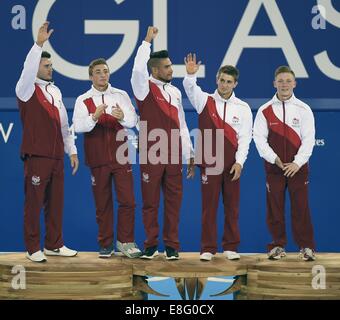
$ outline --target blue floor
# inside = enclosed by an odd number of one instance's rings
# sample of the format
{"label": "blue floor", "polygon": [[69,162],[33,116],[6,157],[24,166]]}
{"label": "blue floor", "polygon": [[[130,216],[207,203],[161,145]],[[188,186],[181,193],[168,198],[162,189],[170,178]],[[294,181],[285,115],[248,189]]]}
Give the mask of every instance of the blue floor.
{"label": "blue floor", "polygon": [[[151,288],[160,293],[169,295],[169,297],[162,297],[154,295],[149,294],[148,297],[149,300],[182,300],[182,299],[176,287],[174,279],[170,278],[162,278],[148,277],[148,283]],[[228,288],[232,283],[233,277],[216,277],[212,278],[208,278],[208,280],[201,296],[200,300],[233,300],[233,294],[228,295],[219,297],[211,297],[210,295],[216,294],[221,292]],[[219,282],[224,280],[229,282]]]}

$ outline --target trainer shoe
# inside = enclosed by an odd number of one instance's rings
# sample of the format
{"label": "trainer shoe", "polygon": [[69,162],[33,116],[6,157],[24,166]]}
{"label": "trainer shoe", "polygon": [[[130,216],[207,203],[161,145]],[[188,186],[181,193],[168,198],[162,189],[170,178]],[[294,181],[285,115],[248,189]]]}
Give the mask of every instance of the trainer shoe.
{"label": "trainer shoe", "polygon": [[126,256],[130,258],[136,258],[141,256],[143,254],[137,246],[136,243],[132,242],[128,243],[123,243],[119,241],[118,240],[116,245],[118,250],[124,254]]}
{"label": "trainer shoe", "polygon": [[300,257],[305,261],[314,261],[316,259],[315,255],[315,251],[313,249],[307,248],[302,248],[300,251]]}
{"label": "trainer shoe", "polygon": [[166,260],[177,260],[179,259],[179,255],[177,250],[171,247],[167,246],[165,246],[165,251],[164,253],[166,257]]}
{"label": "trainer shoe", "polygon": [[145,259],[150,259],[150,260],[159,255],[158,248],[157,246],[152,246],[154,247],[150,247],[146,248],[140,257],[140,258]]}
{"label": "trainer shoe", "polygon": [[209,252],[202,252],[204,253],[200,254],[200,260],[203,261],[211,261],[214,256],[215,255]]}
{"label": "trainer shoe", "polygon": [[240,258],[240,256],[237,252],[233,251],[224,251],[223,254],[228,260],[239,260]]}
{"label": "trainer shoe", "polygon": [[39,263],[46,262],[47,260],[47,259],[43,252],[40,250],[32,254],[29,254],[29,252],[26,252],[26,257],[30,260],[34,262],[41,262]]}
{"label": "trainer shoe", "polygon": [[285,252],[284,248],[283,248],[279,246],[275,246],[268,254],[268,259],[273,260],[278,260],[286,256],[286,252]]}
{"label": "trainer shoe", "polygon": [[109,247],[100,247],[99,256],[99,258],[110,258],[114,253],[114,247],[112,243]]}
{"label": "trainer shoe", "polygon": [[72,257],[76,256],[78,252],[74,250],[70,249],[65,246],[61,246],[63,247],[57,249],[51,250],[49,250],[45,248],[44,251],[45,255],[50,256],[57,256],[68,257]]}

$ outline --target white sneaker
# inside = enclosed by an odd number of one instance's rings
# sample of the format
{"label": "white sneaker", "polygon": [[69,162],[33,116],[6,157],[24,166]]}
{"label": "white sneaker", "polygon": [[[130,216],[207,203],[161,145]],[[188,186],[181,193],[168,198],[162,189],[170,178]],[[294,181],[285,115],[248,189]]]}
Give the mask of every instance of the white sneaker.
{"label": "white sneaker", "polygon": [[141,256],[142,254],[142,253],[137,246],[137,244],[133,242],[127,243],[123,243],[119,241],[117,241],[117,249],[126,256],[130,258],[136,258]]}
{"label": "white sneaker", "polygon": [[230,260],[236,260],[240,259],[240,256],[237,252],[233,251],[224,251],[223,253],[226,258]]}
{"label": "white sneaker", "polygon": [[76,256],[78,252],[74,250],[70,249],[65,246],[62,247],[58,249],[50,250],[49,250],[45,248],[44,251],[44,253],[48,256],[59,256],[68,257],[72,257]]}
{"label": "white sneaker", "polygon": [[205,261],[211,261],[214,256],[215,255],[209,252],[202,252],[204,253],[200,254],[200,260]]}
{"label": "white sneaker", "polygon": [[34,262],[46,262],[47,260],[46,256],[44,254],[41,250],[38,251],[30,255],[27,251],[26,253],[26,257],[30,260]]}

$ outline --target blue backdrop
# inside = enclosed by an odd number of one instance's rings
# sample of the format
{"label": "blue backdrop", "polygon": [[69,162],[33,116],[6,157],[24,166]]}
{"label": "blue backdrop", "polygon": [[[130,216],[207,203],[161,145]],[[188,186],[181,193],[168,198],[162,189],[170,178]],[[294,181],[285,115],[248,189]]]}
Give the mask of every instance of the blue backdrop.
{"label": "blue backdrop", "polygon": [[[340,224],[340,206],[338,202],[338,190],[340,154],[338,146],[340,111],[339,83],[340,79],[340,48],[336,44],[339,37],[340,3],[335,1],[251,0],[209,0],[126,0],[68,1],[64,0],[18,1],[7,0],[0,3],[0,33],[3,45],[1,50],[2,72],[0,91],[0,216],[0,251],[23,251],[23,165],[19,158],[19,152],[22,131],[14,94],[15,85],[19,77],[24,59],[33,42],[34,31],[47,18],[55,30],[46,49],[53,49],[54,79],[61,90],[71,119],[75,97],[88,90],[90,83],[86,78],[86,69],[89,61],[100,56],[110,60],[111,84],[127,91],[132,95],[130,78],[134,55],[145,34],[147,26],[154,24],[160,28],[159,40],[154,45],[155,50],[165,48],[169,50],[175,70],[174,84],[182,90],[183,58],[187,52],[196,52],[204,65],[199,81],[204,90],[212,92],[215,88],[215,75],[218,68],[225,62],[236,64],[242,74],[236,92],[237,96],[248,101],[254,111],[274,94],[272,84],[273,72],[278,65],[289,64],[297,73],[298,86],[295,93],[312,107],[316,121],[316,146],[311,160],[310,191],[310,201],[318,251],[340,251],[340,235],[337,228]],[[97,250],[96,236],[97,232],[89,171],[83,162],[83,139],[81,135],[76,139],[81,165],[76,177],[72,177],[68,159],[65,159],[65,193],[64,236],[67,244],[80,250]],[[265,186],[263,165],[252,143],[241,181],[241,208],[240,212],[241,252],[262,252],[270,238],[265,222]],[[179,233],[183,251],[199,251],[201,227],[200,179],[197,170],[195,180],[184,181],[184,194]],[[141,211],[142,206],[138,165],[134,167],[136,202],[136,241],[141,245],[144,239]],[[197,128],[197,116],[185,98],[184,105],[189,129]],[[287,226],[289,237],[288,250],[296,250],[291,234],[289,207],[287,202]],[[219,234],[221,239],[223,220],[222,205],[219,209]],[[322,18],[321,11],[326,10],[328,21]],[[162,225],[162,205],[159,217]],[[318,3],[324,7],[313,8]]]}

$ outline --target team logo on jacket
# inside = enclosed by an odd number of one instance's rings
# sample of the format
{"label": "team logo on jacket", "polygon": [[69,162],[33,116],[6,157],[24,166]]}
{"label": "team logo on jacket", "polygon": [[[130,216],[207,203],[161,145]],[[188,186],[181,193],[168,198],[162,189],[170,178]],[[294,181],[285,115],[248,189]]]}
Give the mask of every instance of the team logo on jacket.
{"label": "team logo on jacket", "polygon": [[143,172],[142,176],[143,180],[143,182],[148,183],[149,183],[150,179],[149,181],[149,174]]}
{"label": "team logo on jacket", "polygon": [[41,181],[39,176],[32,176],[32,185],[37,186],[39,186]]}
{"label": "team logo on jacket", "polygon": [[292,123],[293,127],[299,127],[300,126],[300,122],[299,119],[295,118],[293,118]]}
{"label": "team logo on jacket", "polygon": [[204,174],[201,176],[202,180],[202,184],[208,184],[208,176]]}
{"label": "team logo on jacket", "polygon": [[91,175],[91,180],[92,186],[96,186],[96,184],[95,177]]}
{"label": "team logo on jacket", "polygon": [[233,116],[232,121],[233,124],[239,124],[239,118],[237,116]]}

